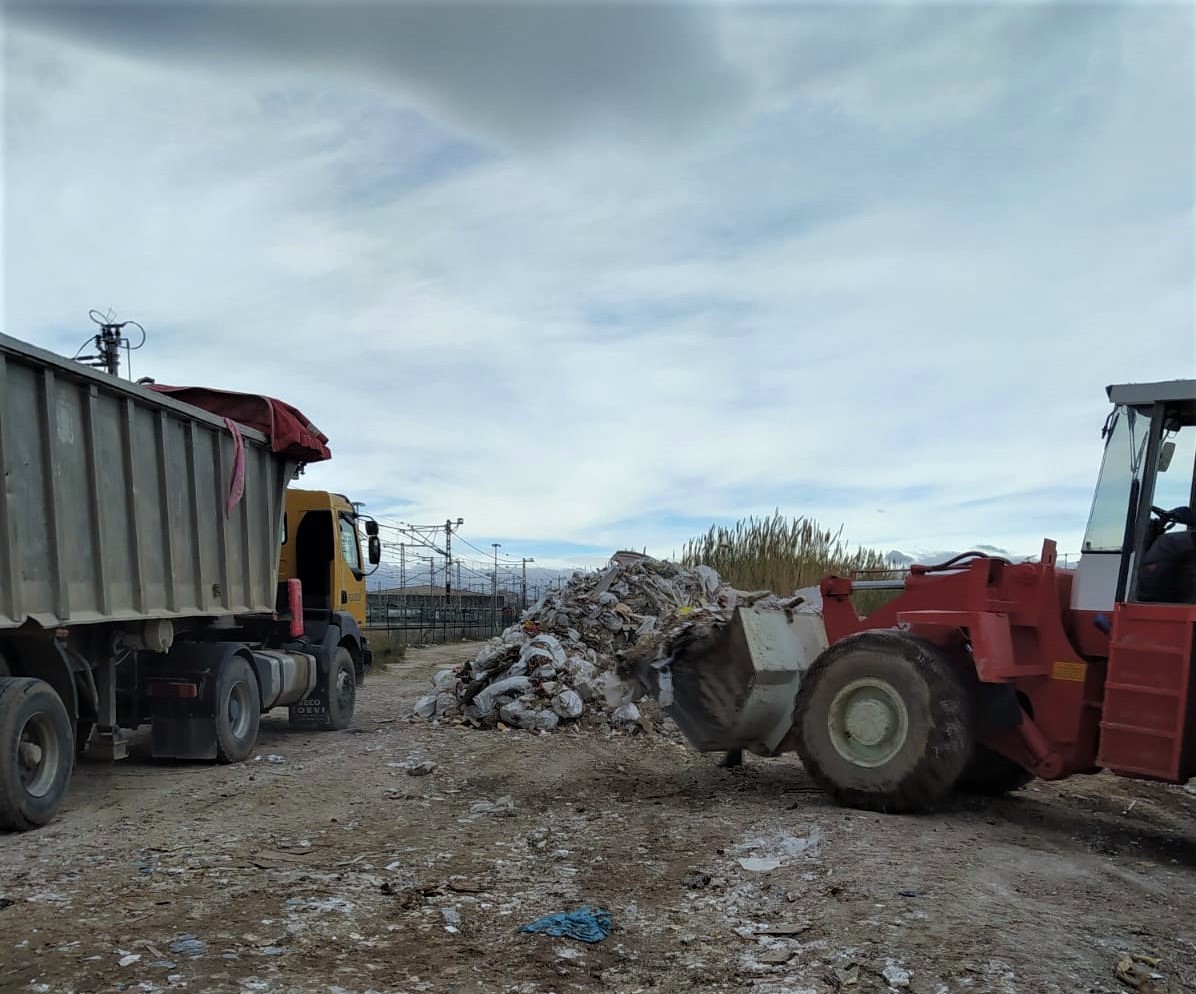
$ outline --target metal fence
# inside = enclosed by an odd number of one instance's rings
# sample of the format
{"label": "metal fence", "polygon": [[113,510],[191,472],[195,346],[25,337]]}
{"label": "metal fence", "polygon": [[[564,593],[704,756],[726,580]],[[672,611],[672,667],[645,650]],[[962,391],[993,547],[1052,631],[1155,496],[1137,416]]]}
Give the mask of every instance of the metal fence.
{"label": "metal fence", "polygon": [[490,596],[463,594],[446,599],[443,595],[405,595],[400,593],[372,592],[367,595],[367,628],[376,633],[384,633],[404,644],[433,644],[464,639],[484,639],[493,637],[518,619],[518,608],[509,597],[500,594],[497,600]]}

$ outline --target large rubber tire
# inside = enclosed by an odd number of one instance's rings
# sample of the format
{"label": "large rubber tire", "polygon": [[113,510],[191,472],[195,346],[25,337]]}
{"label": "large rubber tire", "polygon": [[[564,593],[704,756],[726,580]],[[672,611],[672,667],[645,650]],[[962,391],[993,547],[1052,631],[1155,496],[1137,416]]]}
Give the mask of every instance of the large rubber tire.
{"label": "large rubber tire", "polygon": [[36,678],[0,678],[0,829],[23,831],[47,824],[58,811],[69,784],[74,764],[74,738],[72,722],[61,699],[49,684]]}
{"label": "large rubber tire", "polygon": [[345,647],[339,647],[334,656],[327,683],[327,712],[321,726],[325,730],[343,730],[351,724],[354,713],[356,697],[356,669],[351,655]]}
{"label": "large rubber tire", "polygon": [[320,706],[318,715],[304,707],[305,702],[292,706],[289,713],[289,723],[293,728],[310,730],[315,729],[328,731],[343,730],[351,724],[355,708],[357,682],[355,665],[349,650],[342,646],[336,649],[327,673],[322,677],[314,695],[307,702],[316,701]]}
{"label": "large rubber tire", "polygon": [[978,743],[973,754],[956,785],[956,789],[962,792],[984,796],[1000,796],[1022,788],[1036,777],[1016,762]]}
{"label": "large rubber tire", "polygon": [[842,805],[893,814],[931,810],[955,785],[974,751],[970,701],[962,680],[937,646],[899,632],[863,632],[838,642],[823,653],[804,678],[797,699],[795,720],[799,755],[814,780]]}
{"label": "large rubber tire", "polygon": [[225,764],[240,762],[247,758],[255,747],[260,723],[261,709],[260,691],[255,674],[248,661],[238,654],[225,661],[216,677],[215,723],[216,729],[217,761]]}

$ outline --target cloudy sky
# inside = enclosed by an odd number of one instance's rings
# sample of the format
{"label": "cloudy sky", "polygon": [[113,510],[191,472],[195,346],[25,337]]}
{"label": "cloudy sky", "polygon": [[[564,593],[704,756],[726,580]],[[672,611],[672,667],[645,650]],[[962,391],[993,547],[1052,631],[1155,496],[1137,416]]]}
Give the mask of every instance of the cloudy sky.
{"label": "cloudy sky", "polygon": [[3,316],[6,333],[71,354],[88,333],[87,309],[110,308],[150,329],[133,374],[273,394],[298,405],[330,436],[335,460],[310,471],[306,482],[347,491],[387,518],[419,522],[465,517],[461,535],[479,547],[570,565],[628,546],[666,555],[712,523],[779,508],[839,527],[855,542],[914,551],[987,545],[1033,553],[1046,533],[1077,550],[1099,461],[1107,382],[1195,376],[1193,10],[1189,5],[968,4],[727,5],[260,3],[6,3],[4,30]]}

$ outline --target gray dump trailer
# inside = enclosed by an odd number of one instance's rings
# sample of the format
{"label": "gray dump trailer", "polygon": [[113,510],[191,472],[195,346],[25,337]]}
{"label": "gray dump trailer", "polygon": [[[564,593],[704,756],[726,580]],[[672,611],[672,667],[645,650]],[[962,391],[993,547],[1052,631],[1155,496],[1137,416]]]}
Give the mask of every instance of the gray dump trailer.
{"label": "gray dump trailer", "polygon": [[[369,666],[369,651],[353,613],[340,608],[365,590],[359,547],[355,563],[343,539],[345,522],[358,526],[350,504],[340,496],[287,490],[301,463],[328,456],[291,439],[287,443],[223,415],[266,406],[273,429],[294,410],[265,398],[197,391],[206,410],[0,335],[0,691],[0,828],[22,830],[51,820],[66,793],[77,752],[115,760],[128,752],[125,731],[149,724],[154,756],[239,762],[253,750],[261,712],[286,705],[295,725],[341,728],[352,718],[355,689]],[[279,582],[280,546],[286,538],[295,574]],[[376,525],[370,525],[370,559],[377,560]],[[290,497],[299,494],[298,513],[289,516]]]}

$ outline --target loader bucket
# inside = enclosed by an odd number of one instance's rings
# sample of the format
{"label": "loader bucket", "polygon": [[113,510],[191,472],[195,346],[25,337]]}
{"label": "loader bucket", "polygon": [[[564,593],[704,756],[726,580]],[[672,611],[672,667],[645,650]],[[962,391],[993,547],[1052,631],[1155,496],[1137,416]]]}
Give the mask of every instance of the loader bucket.
{"label": "loader bucket", "polygon": [[673,700],[665,709],[694,748],[702,752],[742,749],[760,755],[774,755],[791,729],[796,696],[802,677],[828,643],[821,615],[766,607],[739,607],[730,622],[703,643],[690,644],[671,666]]}

